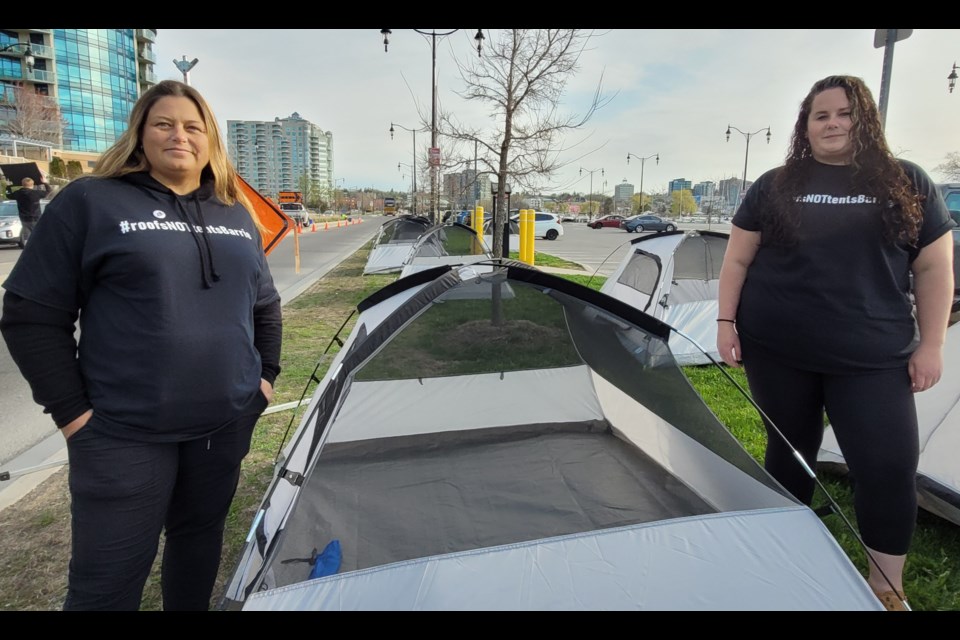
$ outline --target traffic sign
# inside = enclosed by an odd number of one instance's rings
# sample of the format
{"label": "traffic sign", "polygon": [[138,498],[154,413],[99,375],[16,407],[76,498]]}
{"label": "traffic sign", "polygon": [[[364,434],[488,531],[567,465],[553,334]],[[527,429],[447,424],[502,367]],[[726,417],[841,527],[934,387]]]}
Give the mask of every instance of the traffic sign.
{"label": "traffic sign", "polygon": [[882,48],[886,46],[889,32],[893,32],[893,43],[908,38],[912,33],[913,29],[875,29],[874,48]]}
{"label": "traffic sign", "polygon": [[437,167],[440,165],[440,149],[436,147],[430,147],[429,150],[429,165]]}

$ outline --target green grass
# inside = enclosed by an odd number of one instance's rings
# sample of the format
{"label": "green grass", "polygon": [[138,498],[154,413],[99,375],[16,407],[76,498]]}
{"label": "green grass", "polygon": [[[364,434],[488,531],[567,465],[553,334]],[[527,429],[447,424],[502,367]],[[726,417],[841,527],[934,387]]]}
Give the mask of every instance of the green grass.
{"label": "green grass", "polygon": [[[316,370],[316,377],[321,379],[338,347],[334,344],[327,355],[322,354],[358,302],[395,279],[395,275],[361,276],[370,247],[358,251],[324,278],[284,308],[284,336],[281,360],[283,369],[276,386],[275,405],[300,399],[306,387],[308,398],[317,386],[309,380]],[[922,511],[918,515],[916,534],[905,570],[905,589],[914,610],[960,610],[960,537],[955,525]],[[245,458],[240,484],[227,525],[220,579],[215,596],[221,595],[225,579],[232,572],[256,510],[274,473],[274,459],[282,442],[289,439],[300,418],[302,409],[265,415],[258,424],[250,454]],[[710,409],[755,459],[762,462],[765,436],[758,414],[723,373],[713,366],[684,368],[684,373]],[[865,572],[866,560],[860,545],[838,515],[827,515],[823,521],[856,566]],[[846,478],[823,475],[819,478],[851,523],[855,523],[852,491]],[[144,609],[159,609],[158,583],[153,576],[145,592]],[[552,347],[531,341],[516,357],[538,359]],[[437,321],[454,330],[471,314],[462,315],[451,307],[447,316],[438,316]],[[444,365],[458,371],[478,366],[476,355],[457,355],[455,364]],[[565,278],[598,290],[604,278],[563,274]],[[508,320],[522,321],[525,313],[537,313],[536,301],[527,301],[519,312],[506,313]],[[450,358],[445,345],[430,345],[438,362]],[[432,337],[424,335],[409,335],[410,345],[398,344],[390,348],[411,348],[413,341],[422,344]],[[726,370],[743,389],[748,389],[742,370]],[[564,261],[537,253],[537,261],[554,261],[554,266],[568,266]],[[356,317],[349,319],[340,337],[348,336]],[[824,504],[827,499],[819,491],[813,506]],[[378,375],[399,375],[385,367]]]}

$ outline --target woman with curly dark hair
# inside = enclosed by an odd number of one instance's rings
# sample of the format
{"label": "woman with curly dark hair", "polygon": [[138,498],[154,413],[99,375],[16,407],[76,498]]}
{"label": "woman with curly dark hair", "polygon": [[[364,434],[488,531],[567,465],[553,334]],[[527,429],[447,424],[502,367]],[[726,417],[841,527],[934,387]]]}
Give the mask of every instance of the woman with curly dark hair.
{"label": "woman with curly dark hair", "polygon": [[735,215],[719,281],[718,349],[724,361],[735,368],[742,361],[751,391],[766,416],[765,468],[798,499],[810,505],[816,481],[792,455],[796,449],[811,470],[815,468],[827,413],[855,483],[855,508],[859,530],[869,551],[868,582],[888,610],[908,610],[902,584],[903,569],[915,526],[917,504],[915,482],[919,446],[914,394],[930,388],[941,378],[943,346],[953,292],[951,221],[942,197],[927,174],[915,164],[895,158],[886,144],[878,108],[861,78],[834,75],[816,82],[801,105],[785,165],[766,172],[751,186]]}

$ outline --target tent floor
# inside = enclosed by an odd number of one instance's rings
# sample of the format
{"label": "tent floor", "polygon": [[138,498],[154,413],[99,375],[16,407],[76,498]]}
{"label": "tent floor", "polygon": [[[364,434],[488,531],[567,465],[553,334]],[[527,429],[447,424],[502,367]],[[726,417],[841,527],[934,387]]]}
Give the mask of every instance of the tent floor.
{"label": "tent floor", "polygon": [[[321,551],[333,539],[339,540],[343,556],[340,573],[410,559],[716,511],[676,478],[635,447],[615,436],[605,422],[582,422],[425,434],[326,446],[306,484],[283,533],[275,561],[310,557],[313,550]],[[277,586],[299,582],[307,578],[311,567],[305,562],[272,562]]]}

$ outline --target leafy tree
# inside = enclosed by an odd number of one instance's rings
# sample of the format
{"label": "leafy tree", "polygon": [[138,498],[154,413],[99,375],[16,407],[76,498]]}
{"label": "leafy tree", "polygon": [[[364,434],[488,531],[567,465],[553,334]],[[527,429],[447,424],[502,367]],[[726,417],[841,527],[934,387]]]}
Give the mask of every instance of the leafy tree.
{"label": "leafy tree", "polygon": [[65,164],[62,158],[58,156],[54,156],[50,162],[50,175],[57,178],[66,178],[66,169]]}
{"label": "leafy tree", "polygon": [[691,190],[685,189],[671,191],[670,197],[671,199],[670,208],[671,214],[675,214],[681,216],[695,213],[697,209],[697,205]]}
{"label": "leafy tree", "polygon": [[[502,229],[506,221],[507,198],[504,188],[508,183],[518,193],[518,186],[536,190],[536,184],[567,164],[560,160],[564,135],[583,126],[597,110],[610,100],[601,96],[602,76],[591,102],[583,115],[564,115],[557,109],[570,77],[578,71],[580,57],[594,33],[573,29],[510,29],[500,31],[489,51],[465,64],[457,63],[466,88],[460,95],[469,101],[476,100],[491,106],[490,119],[495,123],[490,131],[461,124],[451,112],[438,115],[439,127],[446,138],[467,143],[476,162],[484,167],[486,174],[496,175],[498,183],[496,198],[495,226]],[[501,234],[494,234],[492,252],[497,258],[508,254]]]}
{"label": "leafy tree", "polygon": [[77,160],[71,160],[67,162],[66,167],[67,178],[71,180],[75,179],[83,174],[82,164]]}

